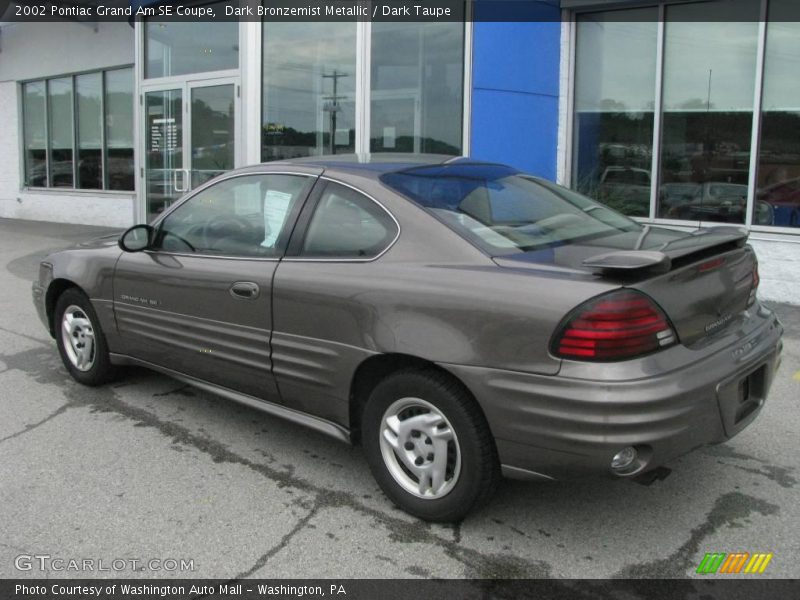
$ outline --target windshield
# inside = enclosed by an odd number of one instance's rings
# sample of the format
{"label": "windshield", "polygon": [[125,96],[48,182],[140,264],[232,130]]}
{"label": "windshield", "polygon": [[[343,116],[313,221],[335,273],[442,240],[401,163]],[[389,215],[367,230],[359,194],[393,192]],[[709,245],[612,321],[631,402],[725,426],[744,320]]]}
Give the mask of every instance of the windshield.
{"label": "windshield", "polygon": [[384,184],[415,201],[457,232],[492,255],[531,251],[615,235],[623,232],[640,231],[640,225],[600,204],[560,186],[526,175],[505,166],[473,164],[454,164],[432,167],[421,167],[385,174],[380,178]]}

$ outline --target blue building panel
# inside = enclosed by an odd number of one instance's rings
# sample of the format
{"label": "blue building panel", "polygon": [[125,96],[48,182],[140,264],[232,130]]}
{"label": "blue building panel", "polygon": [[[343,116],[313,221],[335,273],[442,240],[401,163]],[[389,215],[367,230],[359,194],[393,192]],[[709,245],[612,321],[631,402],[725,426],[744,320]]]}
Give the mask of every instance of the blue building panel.
{"label": "blue building panel", "polygon": [[[521,3],[517,6],[528,6],[532,16],[528,22],[482,22],[476,18],[473,30],[472,114],[471,119],[471,155],[479,159],[503,162],[552,180],[556,177],[561,36],[560,10],[556,0],[543,0]],[[476,17],[480,16],[480,10],[490,10],[493,2],[485,0],[476,3]]]}
{"label": "blue building panel", "polygon": [[551,180],[556,179],[556,157],[558,126],[558,98],[528,93],[478,89],[474,89],[472,100],[472,141],[471,156],[478,159],[501,162]]}
{"label": "blue building panel", "polygon": [[555,96],[559,95],[560,22],[513,22],[509,23],[475,22],[473,30],[473,86],[479,88],[521,91]]}

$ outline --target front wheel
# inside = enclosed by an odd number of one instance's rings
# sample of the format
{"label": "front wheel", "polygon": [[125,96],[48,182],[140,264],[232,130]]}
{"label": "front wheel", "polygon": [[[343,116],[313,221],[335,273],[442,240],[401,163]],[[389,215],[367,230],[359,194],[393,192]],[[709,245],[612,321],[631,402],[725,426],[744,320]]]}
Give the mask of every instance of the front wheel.
{"label": "front wheel", "polygon": [[62,361],[72,377],[77,381],[85,385],[95,386],[107,382],[113,374],[105,338],[99,324],[97,316],[87,296],[77,289],[67,289],[59,298],[55,306],[54,317],[57,345]]}
{"label": "front wheel", "polygon": [[490,498],[500,477],[496,449],[483,414],[475,401],[461,384],[439,371],[400,371],[379,383],[370,396],[362,416],[362,437],[371,471],[385,494],[400,508],[422,519],[436,521],[459,521],[472,510]]}

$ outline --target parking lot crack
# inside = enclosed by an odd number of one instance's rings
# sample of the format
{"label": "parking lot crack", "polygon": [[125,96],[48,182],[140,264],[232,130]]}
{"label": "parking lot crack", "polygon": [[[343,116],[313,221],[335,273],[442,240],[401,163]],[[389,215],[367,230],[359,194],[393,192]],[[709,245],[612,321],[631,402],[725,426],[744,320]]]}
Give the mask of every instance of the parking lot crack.
{"label": "parking lot crack", "polygon": [[755,456],[748,455],[738,452],[726,445],[721,445],[706,449],[707,453],[713,456],[730,459],[738,461],[756,463],[762,466],[760,468],[750,467],[720,460],[717,461],[719,464],[764,477],[776,483],[783,488],[792,488],[796,486],[798,482],[796,478],[791,474],[795,472],[794,468],[773,465],[762,459]]}
{"label": "parking lot crack", "polygon": [[8,329],[4,327],[0,327],[0,331],[35,342],[39,344],[44,345],[49,347],[51,344],[49,340],[46,340],[26,334],[16,331]]}
{"label": "parking lot crack", "polygon": [[705,521],[691,530],[689,537],[680,547],[666,558],[628,565],[612,577],[629,579],[650,578],[685,578],[688,571],[694,567],[696,555],[702,550],[716,551],[716,548],[701,548],[703,541],[723,527],[737,526],[754,512],[768,517],[779,512],[779,507],[762,499],[737,492],[730,492],[719,497],[706,517]]}
{"label": "parking lot crack", "polygon": [[308,523],[318,512],[318,507],[314,506],[305,516],[298,520],[292,529],[286,534],[281,539],[278,543],[257,559],[255,563],[250,568],[236,576],[236,580],[247,578],[262,568],[267,565],[268,561],[286,547],[295,535],[305,528]]}
{"label": "parking lot crack", "polygon": [[719,464],[746,472],[764,477],[774,482],[784,488],[794,488],[797,484],[797,480],[790,474],[792,470],[787,468],[764,464],[762,469],[742,466],[722,461],[718,461]]}
{"label": "parking lot crack", "polygon": [[0,439],[0,444],[16,438],[28,433],[33,430],[34,430],[62,414],[71,407],[70,404],[64,404],[55,411],[43,419],[35,423],[26,425],[23,429]]}

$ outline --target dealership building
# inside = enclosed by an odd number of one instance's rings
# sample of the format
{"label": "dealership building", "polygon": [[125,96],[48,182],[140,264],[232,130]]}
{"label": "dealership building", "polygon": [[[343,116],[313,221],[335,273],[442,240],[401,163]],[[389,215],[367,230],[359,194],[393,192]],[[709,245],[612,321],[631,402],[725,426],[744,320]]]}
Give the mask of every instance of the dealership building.
{"label": "dealership building", "polygon": [[469,18],[460,21],[392,22],[247,20],[219,22],[138,20],[96,23],[72,18],[57,22],[0,22],[0,217],[124,227],[151,219],[184,194],[217,174],[248,164],[321,154],[414,152],[459,155],[506,163],[581,191],[642,222],[682,228],[716,225],[747,227],[761,260],[762,296],[800,305],[795,265],[800,256],[800,8],[796,0],[537,0],[514,2],[514,21],[493,21],[493,0],[478,0],[464,5]]}

